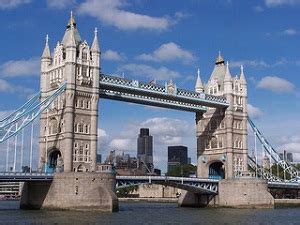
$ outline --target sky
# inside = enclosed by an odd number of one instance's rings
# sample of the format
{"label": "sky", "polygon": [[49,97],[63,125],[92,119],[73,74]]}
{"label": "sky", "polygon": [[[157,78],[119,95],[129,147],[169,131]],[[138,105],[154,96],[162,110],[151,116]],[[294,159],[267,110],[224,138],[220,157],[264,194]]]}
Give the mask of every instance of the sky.
{"label": "sky", "polygon": [[[73,11],[81,37],[91,45],[95,28],[97,26],[102,55],[101,64],[103,74],[123,75],[129,79],[136,79],[147,82],[156,79],[158,84],[163,84],[171,79],[181,88],[194,90],[197,69],[200,68],[202,81],[207,82],[213,69],[219,50],[229,64],[232,75],[238,75],[240,64],[244,66],[245,75],[248,83],[248,109],[250,117],[277,151],[287,150],[294,153],[295,161],[300,161],[300,122],[298,121],[300,109],[300,53],[300,0],[167,0],[82,0],[0,0],[0,32],[1,36],[0,49],[0,118],[23,104],[33,94],[39,91],[40,59],[45,43],[45,36],[49,33],[49,43],[52,51],[57,42],[62,40],[70,12]],[[189,157],[196,163],[195,117],[194,113],[152,107],[108,100],[100,99],[99,110],[99,150],[104,160],[110,150],[136,155],[136,141],[140,127],[148,127],[154,140],[154,165],[166,172],[168,145],[186,145],[189,149]],[[249,146],[253,142],[253,138],[249,136]],[[5,151],[3,145],[0,151]]]}

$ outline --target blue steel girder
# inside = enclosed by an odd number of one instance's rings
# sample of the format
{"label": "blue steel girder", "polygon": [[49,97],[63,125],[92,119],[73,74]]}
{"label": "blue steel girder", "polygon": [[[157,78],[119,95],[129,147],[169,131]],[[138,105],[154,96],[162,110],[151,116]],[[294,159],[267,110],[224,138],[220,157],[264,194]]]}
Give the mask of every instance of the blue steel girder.
{"label": "blue steel girder", "polygon": [[283,168],[283,170],[287,172],[291,177],[291,181],[297,181],[299,177],[299,171],[292,165],[288,162],[280,158],[279,154],[276,151],[269,143],[265,137],[263,135],[258,129],[250,118],[248,116],[248,121],[253,131],[255,136],[258,138],[265,150],[277,164]]}
{"label": "blue steel girder", "polygon": [[[129,80],[122,78],[108,75],[100,74],[100,97],[131,102],[151,105],[170,108],[174,108],[189,111],[202,111],[206,110],[206,107],[223,108],[227,108],[229,105],[224,97],[210,95],[203,93],[199,93],[182,89],[178,89],[175,84],[167,84],[163,86],[151,83],[146,83],[135,80]],[[190,107],[192,109],[187,109]]]}
{"label": "blue steel girder", "polygon": [[[29,100],[30,104],[30,107],[26,107],[26,108],[21,110],[21,113],[18,113],[14,112],[12,116],[10,116],[6,117],[8,121],[3,120],[3,127],[0,127],[0,143],[1,143],[5,141],[11,137],[17,134],[23,129],[34,121],[43,111],[47,109],[50,105],[57,97],[59,95],[65,90],[66,84],[67,83],[63,83],[60,87],[52,92],[52,94],[40,102],[39,98],[35,98],[35,101]],[[25,105],[27,104],[26,102]],[[13,116],[16,115],[18,116]]]}
{"label": "blue steel girder", "polygon": [[178,177],[156,176],[117,176],[116,179],[116,187],[119,188],[123,188],[129,186],[139,185],[142,184],[152,184],[150,183],[175,187],[196,193],[209,194],[217,194],[218,192],[218,180],[204,179],[192,178]]}

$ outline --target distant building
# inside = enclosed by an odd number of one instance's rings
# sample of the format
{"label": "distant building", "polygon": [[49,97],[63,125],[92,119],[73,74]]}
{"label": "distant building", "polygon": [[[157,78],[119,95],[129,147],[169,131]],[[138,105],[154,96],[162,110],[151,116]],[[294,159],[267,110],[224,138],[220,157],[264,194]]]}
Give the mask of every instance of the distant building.
{"label": "distant building", "polygon": [[287,153],[285,149],[283,152],[284,153],[279,153],[280,158],[288,162],[293,162],[293,153],[288,152]]}
{"label": "distant building", "polygon": [[185,146],[168,146],[168,172],[169,172],[175,167],[178,165],[184,165],[188,164],[188,148]]}
{"label": "distant building", "polygon": [[101,154],[98,154],[97,152],[97,157],[96,158],[97,164],[100,163],[101,163],[102,159],[102,158]]}
{"label": "distant building", "polygon": [[138,167],[146,173],[153,173],[154,166],[153,165],[153,138],[150,134],[149,136],[149,129],[147,128],[141,128],[140,130],[140,134],[138,135],[137,142],[137,153]]}

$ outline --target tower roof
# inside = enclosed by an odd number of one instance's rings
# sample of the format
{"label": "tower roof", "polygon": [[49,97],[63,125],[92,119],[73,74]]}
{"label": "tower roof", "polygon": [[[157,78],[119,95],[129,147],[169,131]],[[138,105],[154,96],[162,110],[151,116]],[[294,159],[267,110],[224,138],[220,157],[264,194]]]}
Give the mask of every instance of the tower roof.
{"label": "tower roof", "polygon": [[218,81],[217,82],[220,86],[220,90],[223,90],[223,85],[226,69],[226,65],[225,67],[223,56],[222,58],[220,51],[216,61],[214,68],[211,74],[210,78],[208,82],[208,84],[212,82],[214,80]]}
{"label": "tower roof", "polygon": [[73,43],[74,41],[76,46],[80,44],[82,41],[82,40],[78,31],[76,27],[76,23],[72,11],[70,17],[70,18],[67,25],[65,33],[63,38],[62,43],[64,46],[68,46],[73,45],[72,41]]}
{"label": "tower roof", "polygon": [[47,33],[46,38],[46,40],[45,47],[43,51],[42,58],[51,58],[50,50],[48,42],[49,38]]}
{"label": "tower roof", "polygon": [[98,31],[96,27],[94,32],[95,34],[91,49],[91,51],[96,52],[100,52],[100,49],[97,35],[98,33]]}

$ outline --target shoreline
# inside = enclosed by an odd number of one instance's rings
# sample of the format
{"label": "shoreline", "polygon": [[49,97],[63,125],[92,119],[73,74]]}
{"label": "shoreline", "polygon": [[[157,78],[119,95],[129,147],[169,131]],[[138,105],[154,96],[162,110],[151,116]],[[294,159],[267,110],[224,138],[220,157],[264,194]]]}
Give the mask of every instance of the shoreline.
{"label": "shoreline", "polygon": [[119,202],[149,202],[166,203],[176,203],[178,202],[178,198],[127,198],[121,197],[123,198],[118,198],[119,200]]}

